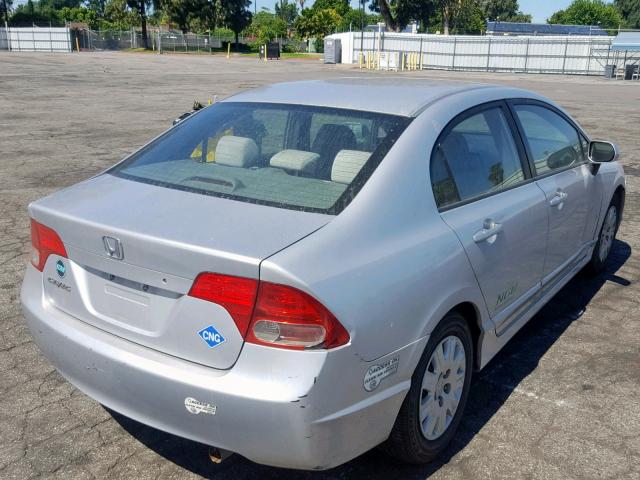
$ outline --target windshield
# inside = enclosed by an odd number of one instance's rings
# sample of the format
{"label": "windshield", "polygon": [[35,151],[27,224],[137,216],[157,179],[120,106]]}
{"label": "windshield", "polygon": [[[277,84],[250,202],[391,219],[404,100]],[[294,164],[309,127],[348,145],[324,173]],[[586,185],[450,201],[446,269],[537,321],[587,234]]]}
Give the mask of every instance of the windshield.
{"label": "windshield", "polygon": [[409,122],[410,118],[367,112],[296,105],[234,102],[223,102],[209,107],[189,118],[109,171],[112,175],[156,185],[237,200],[308,211],[338,214],[357,193]]}

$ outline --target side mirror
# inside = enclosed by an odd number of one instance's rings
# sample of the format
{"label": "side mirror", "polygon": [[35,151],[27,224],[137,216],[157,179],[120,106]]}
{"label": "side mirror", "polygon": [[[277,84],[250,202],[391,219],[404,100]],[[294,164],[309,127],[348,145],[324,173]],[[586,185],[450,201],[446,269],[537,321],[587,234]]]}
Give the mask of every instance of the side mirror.
{"label": "side mirror", "polygon": [[619,155],[618,149],[615,144],[605,141],[591,141],[589,145],[589,160],[593,163],[599,164],[600,163],[605,163],[614,161],[618,159]]}

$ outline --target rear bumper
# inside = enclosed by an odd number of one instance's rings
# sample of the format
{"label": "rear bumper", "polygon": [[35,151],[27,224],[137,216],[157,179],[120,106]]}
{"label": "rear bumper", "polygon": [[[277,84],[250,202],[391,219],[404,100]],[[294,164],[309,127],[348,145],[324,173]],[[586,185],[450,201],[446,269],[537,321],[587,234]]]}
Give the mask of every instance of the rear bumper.
{"label": "rear bumper", "polygon": [[[247,344],[232,370],[221,371],[185,361],[133,343],[93,327],[61,311],[47,301],[43,295],[42,274],[28,265],[21,293],[24,314],[36,343],[59,372],[82,391],[106,406],[129,417],[163,431],[238,453],[256,462],[275,466],[304,469],[325,469],[344,463],[387,439],[409,385],[412,357],[425,346],[422,340],[390,355],[401,359],[397,373],[387,379],[373,392],[365,392],[362,387],[364,374],[371,365],[385,361],[386,356],[371,364],[361,360],[347,347],[329,352],[301,352],[273,349]],[[190,413],[184,405],[187,398],[215,406],[215,413]]]}

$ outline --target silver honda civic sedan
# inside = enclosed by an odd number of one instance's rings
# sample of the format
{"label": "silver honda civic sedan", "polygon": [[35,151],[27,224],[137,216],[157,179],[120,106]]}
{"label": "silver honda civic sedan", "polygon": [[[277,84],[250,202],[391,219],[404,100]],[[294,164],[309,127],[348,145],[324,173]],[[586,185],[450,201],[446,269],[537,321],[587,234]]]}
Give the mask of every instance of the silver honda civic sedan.
{"label": "silver honda civic sedan", "polygon": [[566,112],[549,100],[527,91],[490,85],[370,78],[276,84],[241,93],[194,113],[106,172],[30,204],[32,251],[21,292],[24,313],[36,343],[65,378],[105,406],[150,426],[270,465],[302,469],[325,469],[339,465],[378,445],[404,461],[416,463],[432,461],[452,439],[463,415],[473,372],[483,368],[511,337],[580,270],[603,271],[621,220],[625,197],[625,181],[614,144],[593,140]]}

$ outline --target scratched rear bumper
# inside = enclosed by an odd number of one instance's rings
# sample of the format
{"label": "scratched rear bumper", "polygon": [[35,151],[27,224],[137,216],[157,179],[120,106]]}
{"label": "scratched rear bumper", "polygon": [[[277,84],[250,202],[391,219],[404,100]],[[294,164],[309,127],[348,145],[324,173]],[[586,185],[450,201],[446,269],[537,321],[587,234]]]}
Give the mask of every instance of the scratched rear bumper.
{"label": "scratched rear bumper", "polygon": [[133,343],[100,330],[62,312],[46,301],[42,291],[42,274],[29,265],[22,289],[23,311],[35,341],[59,372],[82,391],[106,406],[129,417],[163,431],[238,453],[258,463],[298,469],[326,469],[343,463],[370,449],[387,438],[409,385],[407,380],[401,381],[401,371],[388,379],[373,393],[366,392],[362,387],[363,375],[371,365],[358,359],[348,347],[329,352],[304,352],[275,349],[246,344],[235,366],[229,370],[217,370],[182,360]]}

